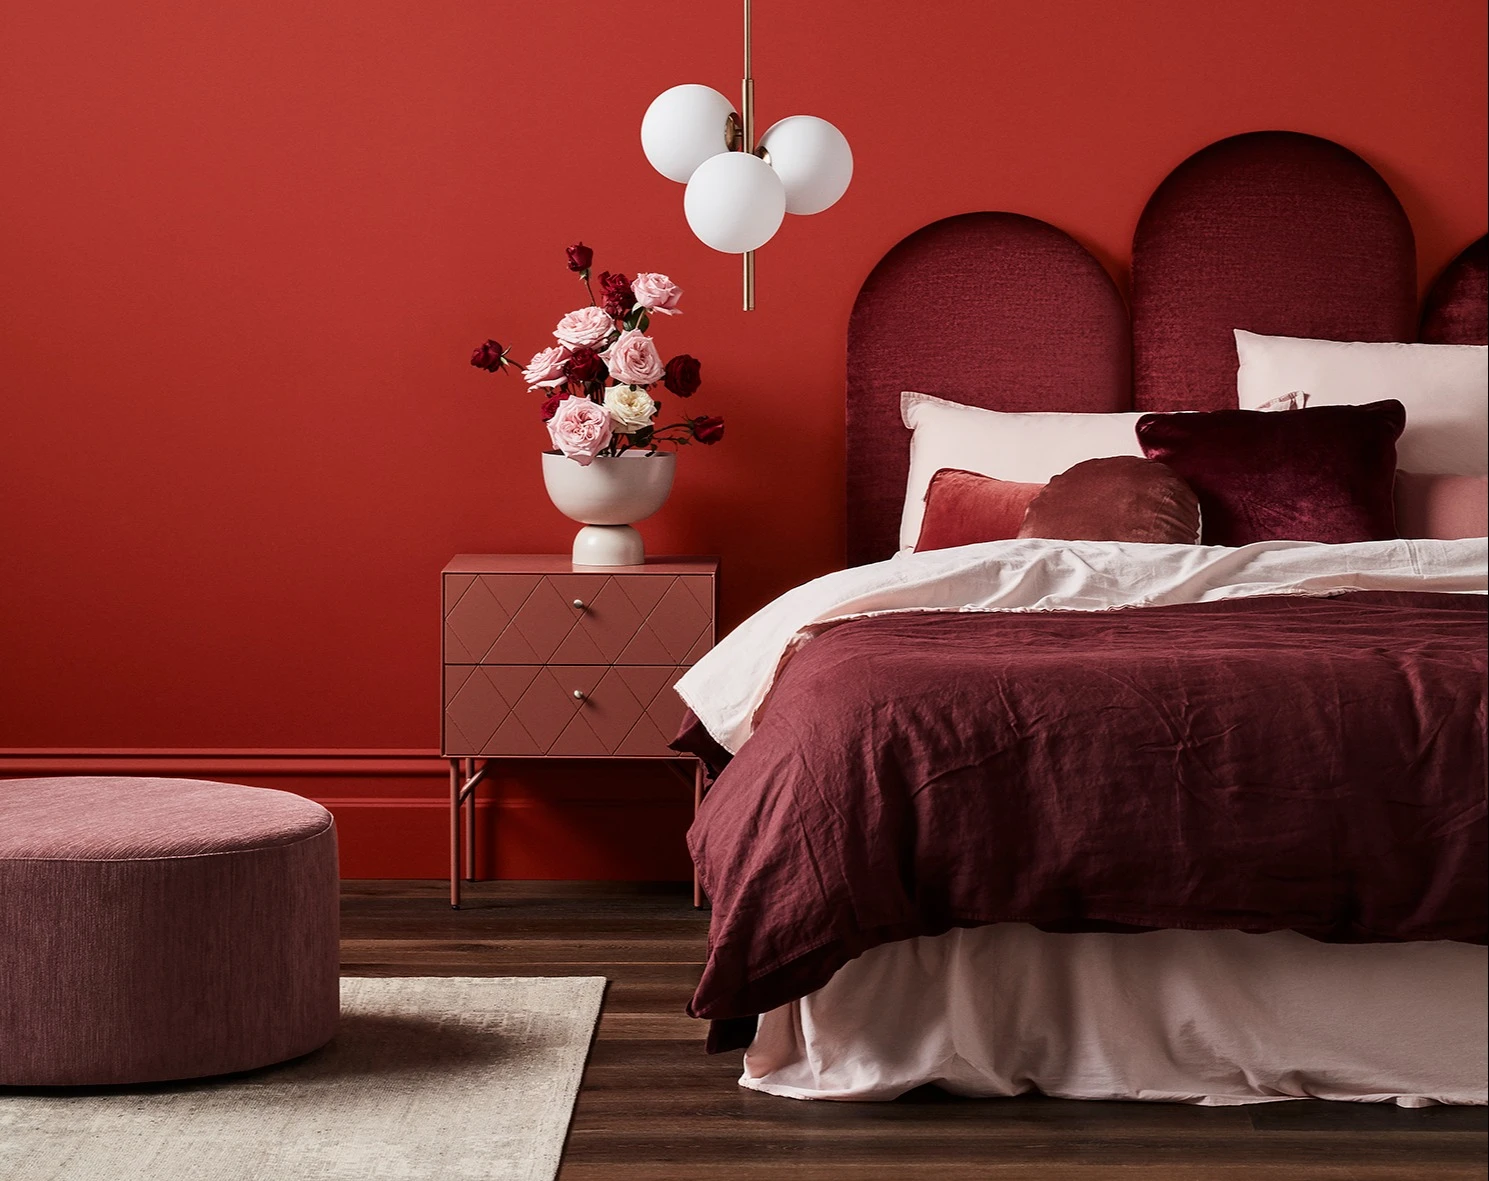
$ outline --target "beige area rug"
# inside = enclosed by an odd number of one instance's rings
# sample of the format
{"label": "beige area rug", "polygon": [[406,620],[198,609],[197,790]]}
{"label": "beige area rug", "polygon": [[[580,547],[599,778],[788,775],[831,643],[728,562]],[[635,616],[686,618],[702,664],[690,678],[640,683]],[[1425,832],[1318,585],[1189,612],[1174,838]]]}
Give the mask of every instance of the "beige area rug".
{"label": "beige area rug", "polygon": [[604,977],[575,978],[445,978],[343,979],[341,1031],[328,1047],[288,1064],[220,1079],[140,1088],[98,1088],[78,1092],[0,1091],[0,1178],[10,1181],[289,1181],[301,1179],[499,1179],[503,1181],[550,1181],[555,1176],[602,999]]}

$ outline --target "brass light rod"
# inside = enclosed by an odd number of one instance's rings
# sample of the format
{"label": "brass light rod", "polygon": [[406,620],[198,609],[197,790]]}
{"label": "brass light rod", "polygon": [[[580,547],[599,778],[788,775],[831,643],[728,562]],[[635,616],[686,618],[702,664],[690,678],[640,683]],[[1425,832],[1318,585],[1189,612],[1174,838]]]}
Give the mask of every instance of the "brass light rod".
{"label": "brass light rod", "polygon": [[[741,150],[752,154],[755,150],[754,84],[752,76],[751,41],[751,0],[743,0],[744,18],[742,109],[742,135]],[[754,250],[743,253],[743,311],[753,311],[755,307],[755,267]]]}

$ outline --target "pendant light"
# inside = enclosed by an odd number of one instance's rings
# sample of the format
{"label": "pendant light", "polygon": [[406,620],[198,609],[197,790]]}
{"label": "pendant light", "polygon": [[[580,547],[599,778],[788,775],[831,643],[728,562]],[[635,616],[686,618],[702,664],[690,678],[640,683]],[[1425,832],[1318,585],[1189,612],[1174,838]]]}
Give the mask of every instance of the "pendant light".
{"label": "pendant light", "polygon": [[744,74],[740,115],[726,96],[707,86],[686,83],[665,91],[652,102],[641,122],[641,142],[647,159],[664,177],[686,185],[683,208],[691,230],[704,244],[722,252],[744,255],[744,311],[754,309],[754,251],[773,237],[787,213],[806,216],[827,209],[843,195],[852,179],[853,157],[844,135],[830,123],[814,116],[794,115],[776,122],[756,142],[754,136],[754,91],[751,56],[751,0],[744,0]]}

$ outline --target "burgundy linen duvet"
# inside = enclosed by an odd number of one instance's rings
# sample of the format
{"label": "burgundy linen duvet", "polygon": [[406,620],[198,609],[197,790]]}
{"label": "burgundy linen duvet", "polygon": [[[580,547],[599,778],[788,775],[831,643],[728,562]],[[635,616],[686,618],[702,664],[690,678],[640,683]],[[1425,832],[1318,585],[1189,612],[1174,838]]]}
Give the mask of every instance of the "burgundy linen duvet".
{"label": "burgundy linen duvet", "polygon": [[[817,990],[848,960],[880,943],[1012,920],[1058,931],[1181,929],[1295,930],[1324,941],[1486,940],[1486,597],[1479,595],[1361,591],[1330,598],[1287,596],[1096,612],[891,614],[836,623],[805,645],[783,670],[755,730],[709,792],[688,839],[713,911],[708,962],[688,1011],[712,1019],[750,1017]],[[748,1040],[722,1036],[715,1050]]]}

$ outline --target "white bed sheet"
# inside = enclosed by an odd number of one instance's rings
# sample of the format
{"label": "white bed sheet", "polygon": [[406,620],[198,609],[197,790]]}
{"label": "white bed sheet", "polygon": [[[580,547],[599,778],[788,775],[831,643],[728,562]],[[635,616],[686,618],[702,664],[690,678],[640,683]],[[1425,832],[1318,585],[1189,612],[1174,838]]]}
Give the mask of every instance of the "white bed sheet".
{"label": "white bed sheet", "polygon": [[800,1099],[887,1100],[928,1082],[968,1096],[1008,1096],[1031,1090],[1066,1098],[1149,1100],[1228,1105],[1301,1098],[1483,1105],[1486,1101],[1486,948],[1448,942],[1353,945],[1324,944],[1289,931],[1253,936],[1234,931],[1049,934],[1023,924],[1002,924],[883,945],[847,964],[819,991],[764,1015],[744,1061],[743,1087]]}

